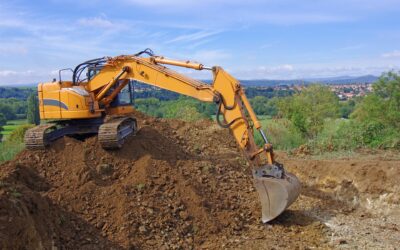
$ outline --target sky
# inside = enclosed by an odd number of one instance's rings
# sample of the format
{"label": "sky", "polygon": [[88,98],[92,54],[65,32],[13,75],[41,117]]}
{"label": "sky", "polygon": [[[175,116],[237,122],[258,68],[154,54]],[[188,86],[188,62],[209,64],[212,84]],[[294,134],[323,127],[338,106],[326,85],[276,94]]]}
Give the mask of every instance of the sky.
{"label": "sky", "polygon": [[[220,65],[238,79],[283,79],[316,78],[347,75],[354,76],[369,74],[379,75],[384,71],[400,69],[400,0],[238,0],[116,0],[112,1],[90,0],[81,1],[67,0],[0,0],[0,85],[9,85],[49,81],[58,76],[58,69],[73,67],[84,61],[104,56],[115,56],[123,54],[133,54],[146,48],[150,48],[158,55],[176,59],[197,61],[209,66]],[[179,71],[192,77],[202,79],[209,78],[211,72],[202,72],[187,70]]]}

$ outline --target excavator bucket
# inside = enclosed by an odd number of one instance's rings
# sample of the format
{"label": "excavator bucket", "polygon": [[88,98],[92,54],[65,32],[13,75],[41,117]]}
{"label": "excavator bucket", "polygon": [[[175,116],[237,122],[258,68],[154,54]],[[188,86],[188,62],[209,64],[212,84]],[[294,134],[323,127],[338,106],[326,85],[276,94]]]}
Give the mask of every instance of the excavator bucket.
{"label": "excavator bucket", "polygon": [[262,207],[262,222],[265,223],[271,221],[279,215],[296,200],[300,193],[301,185],[297,177],[291,173],[287,173],[283,172],[280,174],[270,175],[266,175],[259,171],[256,171],[252,173],[254,178],[253,180],[255,187],[258,192]]}

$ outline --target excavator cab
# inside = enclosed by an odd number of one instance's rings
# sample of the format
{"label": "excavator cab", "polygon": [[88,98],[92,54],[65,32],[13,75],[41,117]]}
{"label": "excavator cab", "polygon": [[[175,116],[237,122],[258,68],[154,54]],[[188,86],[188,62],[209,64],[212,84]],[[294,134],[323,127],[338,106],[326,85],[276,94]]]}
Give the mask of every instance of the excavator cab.
{"label": "excavator cab", "polygon": [[[113,99],[110,103],[108,108],[107,109],[107,113],[112,115],[115,114],[117,115],[122,114],[128,114],[133,112],[134,106],[133,108],[134,102],[134,88],[133,81],[129,80],[120,80],[109,91],[109,93],[113,93],[115,89],[117,89],[123,86],[119,86],[121,85],[125,85],[122,89],[118,91],[118,93]],[[129,81],[127,84],[123,82],[125,81]]]}
{"label": "excavator cab", "polygon": [[[130,81],[126,86],[122,88],[122,89],[118,94],[113,100],[110,104],[110,106],[111,108],[121,106],[133,106],[134,104],[134,86],[132,81]],[[110,92],[114,91],[114,89],[118,87],[121,83],[122,85],[122,81],[118,82],[115,87],[110,89]]]}

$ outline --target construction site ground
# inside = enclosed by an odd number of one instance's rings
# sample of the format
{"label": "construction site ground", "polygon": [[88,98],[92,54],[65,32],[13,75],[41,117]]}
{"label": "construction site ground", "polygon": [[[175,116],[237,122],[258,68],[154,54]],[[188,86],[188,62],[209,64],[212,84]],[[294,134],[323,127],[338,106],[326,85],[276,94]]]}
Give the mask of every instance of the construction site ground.
{"label": "construction site ground", "polygon": [[362,152],[354,156],[328,159],[316,159],[312,156],[290,155],[277,151],[277,160],[285,165],[286,169],[299,177],[303,186],[299,199],[278,218],[266,224],[261,223],[261,210],[256,191],[252,185],[251,172],[228,130],[220,128],[211,121],[188,122],[150,118],[138,113],[139,133],[127,140],[123,149],[116,151],[105,151],[99,145],[95,136],[80,140],[68,137],[57,140],[45,151],[22,151],[15,159],[0,165],[0,249],[230,249],[398,249],[400,236],[400,161],[397,152]]}

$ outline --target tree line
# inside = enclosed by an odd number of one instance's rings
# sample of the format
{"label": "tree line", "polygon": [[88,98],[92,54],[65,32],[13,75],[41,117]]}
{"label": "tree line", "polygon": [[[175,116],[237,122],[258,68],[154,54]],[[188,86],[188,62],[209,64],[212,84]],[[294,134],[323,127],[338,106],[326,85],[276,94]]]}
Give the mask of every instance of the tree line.
{"label": "tree line", "polygon": [[[301,91],[287,90],[276,90],[269,88],[247,87],[245,91],[255,112],[259,115],[268,116],[273,122],[267,124],[267,131],[277,146],[286,149],[295,148],[304,144],[317,151],[352,149],[359,147],[400,148],[400,77],[398,72],[386,72],[373,85],[373,92],[364,97],[359,97],[346,101],[341,101],[326,85],[316,84],[310,85]],[[216,105],[212,103],[205,103],[164,90],[137,85],[138,89],[135,93],[135,108],[154,117],[167,118],[175,118],[190,121],[201,119],[213,119],[216,112]],[[17,98],[8,96],[15,91],[14,87],[5,91],[0,88],[5,98],[0,98],[0,126],[4,125],[7,120],[20,119],[28,119],[28,123],[39,124],[38,102],[35,90],[23,89]]]}
{"label": "tree line", "polygon": [[[316,84],[309,85],[301,91],[275,91],[271,89],[247,88],[245,90],[255,112],[259,115],[264,115],[273,119],[267,126],[267,131],[273,137],[273,141],[282,149],[288,149],[295,148],[301,145],[305,145],[315,151],[348,150],[362,147],[385,148],[400,148],[400,75],[394,71],[383,74],[373,85],[373,92],[364,97],[359,97],[342,102],[326,85]],[[215,104],[205,103],[186,97],[179,97],[173,100],[162,100],[155,98],[138,98],[135,103],[137,109],[155,117],[176,118],[187,120],[193,120],[206,118],[211,119],[215,113]],[[257,138],[261,142],[261,138]]]}
{"label": "tree line", "polygon": [[[19,119],[26,119],[28,124],[36,124],[36,125],[40,123],[39,110],[37,93],[32,92],[28,95],[26,100],[22,100],[17,98],[0,98],[0,132],[3,130],[3,126],[7,124],[7,120],[8,121]],[[2,139],[2,134],[0,134],[0,143]]]}

